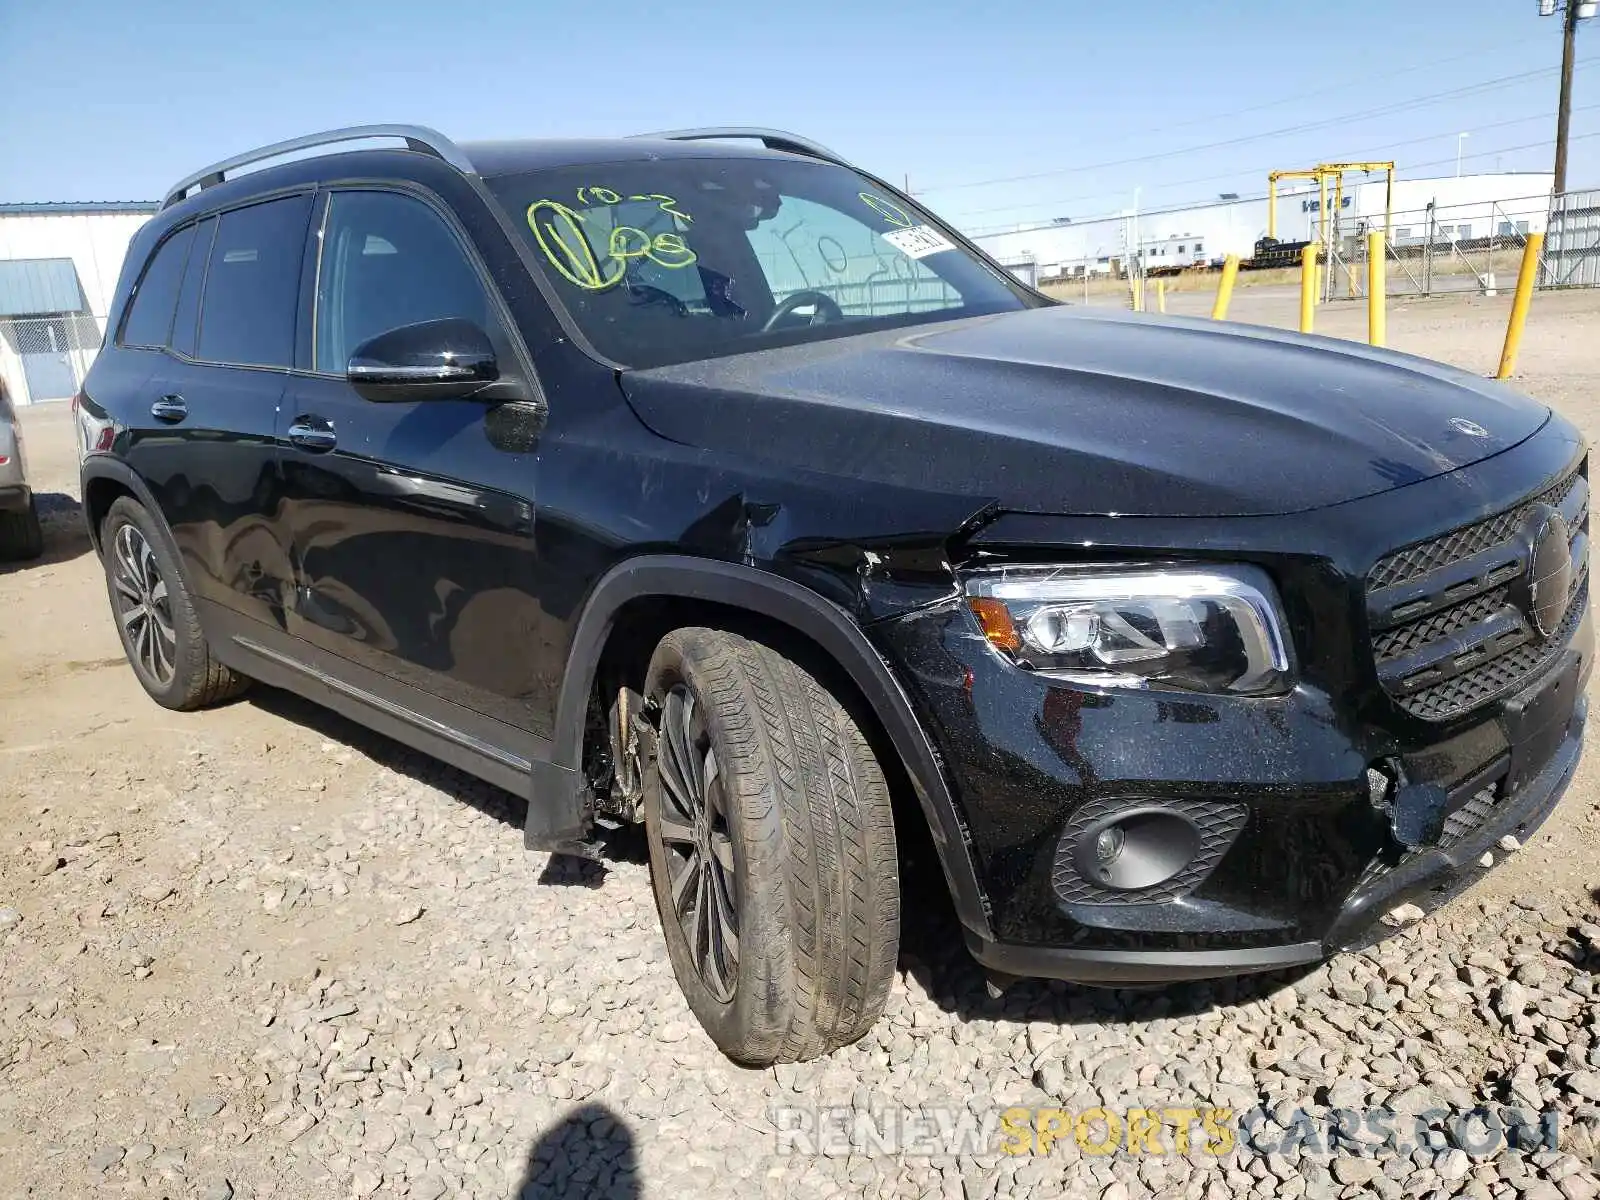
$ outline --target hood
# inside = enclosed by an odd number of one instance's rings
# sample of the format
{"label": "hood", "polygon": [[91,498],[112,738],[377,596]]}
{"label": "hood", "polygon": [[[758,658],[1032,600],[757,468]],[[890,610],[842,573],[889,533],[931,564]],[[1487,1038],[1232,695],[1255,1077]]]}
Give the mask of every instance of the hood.
{"label": "hood", "polygon": [[1309,510],[1399,487],[1467,466],[1526,440],[1548,419],[1548,409],[1505,388],[1439,363],[1347,342],[1234,324],[1057,306],[624,373],[622,386],[643,421],[665,438],[738,457],[833,476],[968,496],[1012,510],[1085,515],[1210,516],[1270,515]]}

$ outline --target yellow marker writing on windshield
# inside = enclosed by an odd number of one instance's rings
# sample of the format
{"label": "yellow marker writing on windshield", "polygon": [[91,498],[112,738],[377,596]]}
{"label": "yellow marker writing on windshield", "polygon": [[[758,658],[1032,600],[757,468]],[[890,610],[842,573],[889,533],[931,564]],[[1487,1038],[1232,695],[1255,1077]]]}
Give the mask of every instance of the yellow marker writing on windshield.
{"label": "yellow marker writing on windshield", "polygon": [[583,216],[558,201],[542,200],[530,205],[527,211],[527,220],[539,247],[553,267],[571,283],[587,290],[602,290],[615,284],[626,271],[626,263],[611,259],[617,268],[614,274],[606,275],[581,227]]}
{"label": "yellow marker writing on windshield", "polygon": [[693,250],[688,247],[680,235],[673,233],[660,233],[653,239],[650,259],[663,267],[675,269],[686,267],[697,261],[697,256]]}
{"label": "yellow marker writing on windshield", "polygon": [[692,223],[693,218],[676,207],[678,202],[675,198],[669,195],[656,193],[632,195],[628,199],[639,201],[659,201],[659,208],[663,212],[687,223]]}
{"label": "yellow marker writing on windshield", "polygon": [[[526,218],[540,250],[560,275],[582,290],[603,291],[623,280],[630,260],[646,259],[666,269],[683,269],[697,262],[697,256],[678,233],[652,234],[635,226],[617,225],[610,230],[604,259],[597,255],[582,226],[586,216],[560,202],[547,199],[530,204]],[[577,196],[581,204],[586,196],[606,204],[620,202],[620,196],[606,188],[579,188]],[[645,199],[663,199],[673,203],[672,198],[651,196]]]}
{"label": "yellow marker writing on windshield", "polygon": [[866,192],[862,192],[858,194],[862,201],[892,225],[902,228],[911,228],[914,224],[912,218],[898,205],[892,201]]}

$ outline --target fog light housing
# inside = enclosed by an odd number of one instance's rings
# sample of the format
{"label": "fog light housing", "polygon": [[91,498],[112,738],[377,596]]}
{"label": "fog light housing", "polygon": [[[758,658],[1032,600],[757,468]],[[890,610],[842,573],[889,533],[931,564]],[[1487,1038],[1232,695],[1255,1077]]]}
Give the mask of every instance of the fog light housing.
{"label": "fog light housing", "polygon": [[1079,840],[1078,867],[1098,887],[1125,893],[1154,888],[1182,873],[1201,850],[1201,831],[1183,814],[1166,808],[1149,807],[1124,812],[1088,831]]}
{"label": "fog light housing", "polygon": [[1059,901],[1071,910],[1082,906],[1159,904],[1188,896],[1206,880],[1246,827],[1249,809],[1238,802],[1184,797],[1143,797],[1109,796],[1086,801],[1073,813],[1060,834],[1051,871],[1051,886]]}

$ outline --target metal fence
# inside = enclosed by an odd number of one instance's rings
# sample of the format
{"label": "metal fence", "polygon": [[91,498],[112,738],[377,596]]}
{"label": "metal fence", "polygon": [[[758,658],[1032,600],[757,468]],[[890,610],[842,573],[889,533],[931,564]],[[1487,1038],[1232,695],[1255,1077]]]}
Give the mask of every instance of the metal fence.
{"label": "metal fence", "polygon": [[13,401],[19,404],[68,399],[77,393],[100,347],[105,318],[85,313],[69,313],[38,317],[0,317],[0,374]]}
{"label": "metal fence", "polygon": [[1557,197],[1551,209],[1539,280],[1540,287],[1600,287],[1600,190],[1568,191]]}
{"label": "metal fence", "polygon": [[[1530,233],[1547,234],[1538,279],[1540,287],[1600,287],[1600,189],[1571,191],[1553,201],[1548,193],[1448,205],[1435,203],[1391,214],[1334,214],[1322,256],[1321,290],[1324,300],[1366,297],[1370,275],[1368,234],[1385,230],[1386,291],[1396,297],[1462,293],[1509,292],[1514,288]],[[1240,254],[1246,271],[1240,282],[1298,287],[1301,242],[1289,242],[1283,254],[1253,261],[1250,247],[1257,234],[1235,224],[1231,237],[1197,234],[1163,250],[1164,257],[1152,257],[1148,245],[1130,254],[1132,218],[1126,216],[1079,223],[1073,227],[1084,250],[1073,257],[1035,265],[1038,281],[1055,294],[1085,302],[1127,303],[1134,287],[1129,274],[1214,276],[1223,251]],[[1187,258],[1172,258],[1172,249],[1189,251]],[[1289,238],[1310,236],[1304,229]]]}
{"label": "metal fence", "polygon": [[1550,205],[1548,194],[1451,206],[1430,204],[1420,209],[1394,212],[1386,227],[1382,216],[1359,220],[1336,220],[1325,254],[1324,299],[1366,296],[1371,272],[1369,233],[1385,231],[1386,293],[1397,296],[1423,296],[1456,292],[1489,292],[1513,286],[1530,233],[1545,232]]}

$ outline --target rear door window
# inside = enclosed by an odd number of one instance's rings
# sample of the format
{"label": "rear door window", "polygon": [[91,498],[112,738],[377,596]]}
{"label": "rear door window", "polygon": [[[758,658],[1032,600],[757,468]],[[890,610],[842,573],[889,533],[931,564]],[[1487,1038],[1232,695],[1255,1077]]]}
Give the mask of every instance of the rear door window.
{"label": "rear door window", "polygon": [[167,345],[177,295],[194,235],[194,225],[189,225],[168,237],[156,250],[136,288],[123,328],[122,345],[160,349]]}
{"label": "rear door window", "polygon": [[209,254],[201,311],[197,357],[216,363],[287,368],[292,367],[300,275],[311,196],[299,195],[222,213]]}

